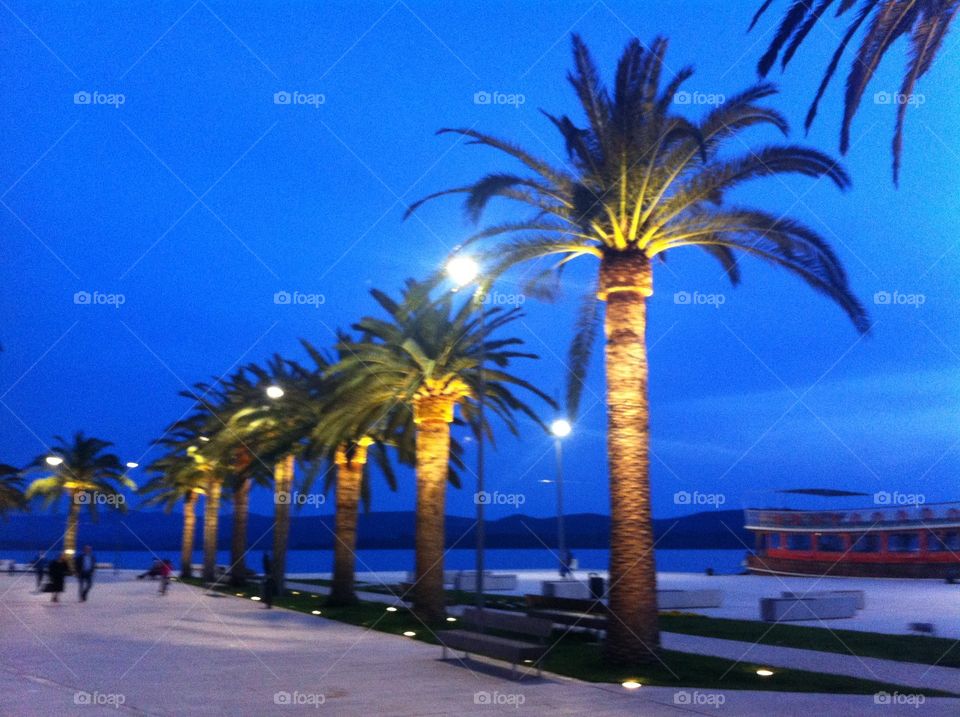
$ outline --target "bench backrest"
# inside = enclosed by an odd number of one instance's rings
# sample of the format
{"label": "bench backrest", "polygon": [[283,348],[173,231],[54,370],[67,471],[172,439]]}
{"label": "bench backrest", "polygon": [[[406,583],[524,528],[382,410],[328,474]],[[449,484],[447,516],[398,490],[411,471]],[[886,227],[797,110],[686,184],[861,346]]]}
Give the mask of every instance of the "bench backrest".
{"label": "bench backrest", "polygon": [[551,636],[553,623],[549,620],[534,618],[521,614],[509,614],[487,610],[480,611],[475,608],[466,608],[461,617],[462,621],[475,629],[479,628],[528,635],[544,638]]}

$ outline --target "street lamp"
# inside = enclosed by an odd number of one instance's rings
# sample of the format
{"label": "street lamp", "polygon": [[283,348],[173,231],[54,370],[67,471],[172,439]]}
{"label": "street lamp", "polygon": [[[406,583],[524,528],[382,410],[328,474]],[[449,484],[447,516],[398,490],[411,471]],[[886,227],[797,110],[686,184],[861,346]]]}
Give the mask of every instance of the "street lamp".
{"label": "street lamp", "polygon": [[563,507],[563,481],[562,458],[562,440],[570,435],[572,431],[572,425],[568,420],[560,418],[553,421],[550,427],[550,431],[554,437],[556,458],[557,482],[557,540],[561,563],[560,570],[561,577],[565,577],[569,570],[565,540],[565,533]]}
{"label": "street lamp", "polygon": [[[485,344],[485,314],[482,304],[482,296],[479,290],[472,299],[480,311],[481,350],[479,367],[478,392],[478,413],[479,429],[477,435],[477,492],[475,498],[477,520],[476,537],[476,557],[475,561],[476,573],[475,587],[476,593],[475,597],[477,609],[482,613],[484,606],[484,552],[485,542],[484,501],[479,499],[484,495],[484,446],[483,433],[484,429],[485,375],[484,371],[485,355],[483,348]],[[457,255],[450,259],[446,266],[447,276],[461,289],[477,280],[480,275],[480,267],[477,261],[468,255]]]}
{"label": "street lamp", "polygon": [[283,397],[285,392],[280,386],[275,385],[271,385],[266,388],[265,392],[267,396],[271,399],[278,399]]}
{"label": "street lamp", "polygon": [[60,466],[63,462],[63,458],[59,456],[54,455],[50,455],[45,458],[46,463],[51,466]]}

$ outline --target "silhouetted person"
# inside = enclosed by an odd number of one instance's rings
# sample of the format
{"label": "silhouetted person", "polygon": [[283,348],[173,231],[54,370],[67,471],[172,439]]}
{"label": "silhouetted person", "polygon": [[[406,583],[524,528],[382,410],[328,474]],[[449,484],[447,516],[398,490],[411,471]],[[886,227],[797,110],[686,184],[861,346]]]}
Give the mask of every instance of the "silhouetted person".
{"label": "silhouetted person", "polygon": [[41,552],[38,552],[33,562],[33,567],[36,577],[36,588],[37,592],[41,592],[46,562],[45,553]]}
{"label": "silhouetted person", "polygon": [[159,593],[161,595],[165,595],[170,581],[170,577],[173,571],[173,563],[168,559],[159,561],[160,584]]}
{"label": "silhouetted person", "polygon": [[137,579],[143,579],[147,577],[151,579],[162,576],[162,566],[163,562],[159,559],[155,559],[151,565],[149,570],[137,576]]}
{"label": "silhouetted person", "polygon": [[81,552],[75,558],[75,572],[78,578],[79,584],[79,597],[80,601],[86,601],[87,597],[92,585],[96,564],[96,559],[93,553],[91,545],[85,545],[82,554]]}
{"label": "silhouetted person", "polygon": [[276,591],[276,582],[273,575],[272,561],[268,552],[263,552],[263,572],[264,576],[263,583],[263,599],[268,609],[272,607],[273,598]]}
{"label": "silhouetted person", "polygon": [[560,572],[561,577],[565,578],[572,574],[572,567],[574,558],[572,552],[567,549],[561,561]]}
{"label": "silhouetted person", "polygon": [[47,570],[49,577],[49,583],[45,586],[44,590],[52,593],[51,602],[59,602],[59,594],[64,591],[64,587],[65,579],[70,570],[65,551],[47,565]]}

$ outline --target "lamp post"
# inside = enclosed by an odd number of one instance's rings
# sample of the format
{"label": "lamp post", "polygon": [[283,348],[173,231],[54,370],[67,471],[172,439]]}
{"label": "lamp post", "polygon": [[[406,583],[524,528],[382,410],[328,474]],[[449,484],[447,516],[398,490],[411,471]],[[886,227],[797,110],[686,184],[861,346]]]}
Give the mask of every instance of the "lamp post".
{"label": "lamp post", "polygon": [[560,569],[561,576],[565,578],[568,567],[567,562],[563,504],[563,478],[562,455],[562,440],[571,434],[572,426],[568,420],[560,418],[553,421],[550,427],[551,432],[554,437],[557,475],[556,485],[557,505],[557,541],[561,564]]}
{"label": "lamp post", "polygon": [[[477,396],[479,429],[477,433],[477,491],[475,495],[476,515],[475,601],[478,610],[482,613],[484,606],[484,549],[485,545],[484,490],[484,440],[485,368],[485,354],[481,348],[478,385],[479,396]],[[480,274],[479,264],[471,256],[459,255],[452,258],[446,265],[447,274],[459,289],[476,282]],[[473,298],[480,311],[480,324],[482,341],[481,346],[485,345],[485,312],[482,305],[482,297],[479,287]]]}

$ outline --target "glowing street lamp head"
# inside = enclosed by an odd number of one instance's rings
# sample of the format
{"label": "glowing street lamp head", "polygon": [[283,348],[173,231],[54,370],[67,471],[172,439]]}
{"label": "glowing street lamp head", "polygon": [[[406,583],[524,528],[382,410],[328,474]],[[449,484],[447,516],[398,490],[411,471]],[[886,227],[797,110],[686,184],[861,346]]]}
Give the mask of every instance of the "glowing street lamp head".
{"label": "glowing street lamp head", "polygon": [[459,287],[464,287],[474,282],[480,274],[480,267],[476,260],[467,255],[459,255],[452,258],[446,265],[446,271],[450,279]]}
{"label": "glowing street lamp head", "polygon": [[199,436],[199,440],[203,442],[209,442],[210,440],[210,438],[204,435],[200,435],[202,436]]}
{"label": "glowing street lamp head", "polygon": [[139,464],[136,462],[130,461],[125,464],[127,468],[132,469],[139,467]]}
{"label": "glowing street lamp head", "polygon": [[265,392],[268,397],[272,399],[277,399],[282,398],[285,392],[280,386],[272,385],[267,387]]}
{"label": "glowing street lamp head", "polygon": [[555,419],[550,426],[551,433],[558,438],[563,438],[570,435],[572,431],[572,425],[567,419]]}
{"label": "glowing street lamp head", "polygon": [[63,458],[55,455],[45,457],[45,462],[51,466],[60,466],[63,462]]}

